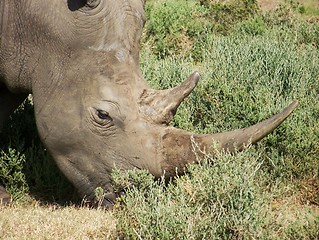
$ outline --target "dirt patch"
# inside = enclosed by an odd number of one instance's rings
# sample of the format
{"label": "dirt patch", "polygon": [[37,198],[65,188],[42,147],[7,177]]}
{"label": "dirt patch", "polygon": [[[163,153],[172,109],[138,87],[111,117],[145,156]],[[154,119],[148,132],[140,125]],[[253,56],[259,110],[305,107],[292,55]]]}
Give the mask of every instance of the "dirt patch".
{"label": "dirt patch", "polygon": [[275,9],[279,6],[279,4],[283,2],[282,0],[259,0],[258,3],[261,10],[265,12],[265,11],[269,11]]}
{"label": "dirt patch", "polygon": [[312,205],[317,207],[319,211],[319,179],[316,177],[312,177],[314,178],[302,180],[300,183],[300,189],[301,187],[300,194],[300,202],[303,204]]}

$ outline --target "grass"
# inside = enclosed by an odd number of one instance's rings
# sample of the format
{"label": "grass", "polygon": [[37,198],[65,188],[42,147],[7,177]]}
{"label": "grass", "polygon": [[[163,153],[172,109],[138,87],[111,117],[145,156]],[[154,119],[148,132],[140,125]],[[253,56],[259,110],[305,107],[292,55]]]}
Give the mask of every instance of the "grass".
{"label": "grass", "polygon": [[[25,239],[41,237],[47,239],[66,238],[87,239],[121,238],[128,239],[287,239],[319,239],[319,60],[318,56],[319,38],[319,26],[314,22],[305,20],[299,10],[288,4],[276,10],[255,13],[248,18],[237,17],[221,30],[219,22],[211,21],[210,9],[196,1],[174,0],[147,2],[148,21],[145,27],[141,53],[141,65],[145,77],[153,87],[163,89],[177,85],[195,69],[202,73],[199,85],[180,107],[173,122],[174,126],[198,133],[214,133],[248,126],[269,117],[279,111],[293,99],[298,99],[300,105],[286,122],[258,144],[234,155],[221,153],[216,156],[206,155],[201,164],[189,166],[185,175],[167,182],[162,179],[156,180],[145,171],[130,171],[126,173],[114,172],[115,187],[126,190],[126,198],[120,199],[114,210],[108,212],[102,209],[90,209],[81,205],[81,200],[77,199],[73,187],[67,182],[41,144],[36,133],[32,106],[28,102],[16,112],[1,138],[0,171],[1,180],[18,201],[12,206],[2,206],[0,210],[0,233],[3,239]],[[315,2],[303,1],[305,8],[312,6]],[[193,12],[190,20],[189,12]]]}
{"label": "grass", "polygon": [[84,207],[79,208],[73,206],[63,207],[55,205],[40,205],[36,204],[28,205],[23,205],[20,204],[9,207],[0,206],[1,215],[0,220],[0,233],[1,239],[110,239],[116,231],[116,220],[111,212],[104,211],[100,209],[91,209]]}
{"label": "grass", "polygon": [[304,7],[304,14],[308,16],[319,16],[319,5],[318,1],[314,0],[305,0],[301,2]]}
{"label": "grass", "polygon": [[319,14],[319,5],[317,0],[304,0],[300,1],[290,0],[269,0],[263,1],[265,0],[258,0],[260,7],[261,5],[261,10],[270,11],[268,10],[273,10],[279,6],[279,5],[288,4],[292,3],[293,5],[298,6],[298,9],[297,10],[301,13],[306,16],[318,16]]}

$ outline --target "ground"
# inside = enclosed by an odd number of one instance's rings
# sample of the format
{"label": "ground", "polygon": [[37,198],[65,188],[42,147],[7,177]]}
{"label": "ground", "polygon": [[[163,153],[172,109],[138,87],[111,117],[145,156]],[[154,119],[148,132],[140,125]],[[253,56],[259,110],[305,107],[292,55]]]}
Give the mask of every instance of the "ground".
{"label": "ground", "polygon": [[258,0],[260,8],[264,11],[268,11],[274,9],[279,6],[280,3],[284,1],[282,0]]}

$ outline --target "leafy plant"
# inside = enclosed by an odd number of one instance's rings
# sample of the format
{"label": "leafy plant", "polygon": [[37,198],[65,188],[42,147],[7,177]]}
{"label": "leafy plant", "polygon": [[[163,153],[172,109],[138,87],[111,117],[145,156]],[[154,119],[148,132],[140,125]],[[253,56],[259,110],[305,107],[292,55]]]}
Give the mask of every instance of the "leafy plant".
{"label": "leafy plant", "polygon": [[221,33],[226,34],[233,28],[233,26],[242,21],[253,17],[258,14],[259,10],[258,4],[256,0],[232,0],[228,1],[210,0],[199,0],[200,4],[208,8],[209,9],[208,13],[209,19],[214,23],[216,31]]}
{"label": "leafy plant", "polygon": [[38,136],[33,111],[32,99],[29,98],[15,111],[3,132],[1,134],[1,138],[0,145],[1,149],[0,156],[0,176],[1,184],[5,185],[6,189],[12,194],[15,200],[19,199],[24,200],[28,199],[23,197],[25,193],[29,193],[39,199],[50,201],[63,202],[72,200],[77,202],[76,192],[57,167],[55,163],[42,144]]}
{"label": "leafy plant", "polygon": [[263,35],[266,31],[267,27],[262,17],[258,16],[253,18],[245,20],[237,24],[236,25],[234,28],[235,31],[240,33],[241,34],[247,34],[255,36],[259,35]]}
{"label": "leafy plant", "polygon": [[192,52],[194,52],[193,46],[200,36],[209,32],[212,26],[209,22],[202,21],[201,15],[204,15],[205,9],[197,4],[193,1],[181,0],[175,1],[165,1],[159,5],[153,3],[146,4],[146,11],[148,19],[145,28],[144,41],[144,46],[152,46],[151,49],[160,59],[176,53],[192,56]]}
{"label": "leafy plant", "polygon": [[[122,198],[115,214],[118,220],[117,229],[119,237],[126,239],[224,239],[237,238],[241,239],[252,238],[267,238],[272,235],[285,239],[297,236],[317,237],[319,233],[314,230],[319,220],[312,217],[316,215],[308,209],[308,219],[303,219],[303,222],[286,222],[285,215],[281,220],[272,218],[279,214],[283,214],[284,210],[272,207],[271,203],[276,201],[276,197],[283,193],[279,186],[277,179],[273,179],[273,192],[261,190],[266,173],[262,170],[264,163],[259,152],[248,148],[245,152],[239,153],[235,156],[228,154],[219,154],[215,157],[208,156],[198,165],[189,165],[186,175],[177,178],[172,182],[166,183],[161,179],[155,182],[148,180],[152,177],[145,175],[145,171],[136,170],[130,171],[126,175],[128,182],[132,175],[134,179],[147,188],[132,187],[127,189],[125,198]],[[313,230],[308,232],[304,231],[306,226]]]}

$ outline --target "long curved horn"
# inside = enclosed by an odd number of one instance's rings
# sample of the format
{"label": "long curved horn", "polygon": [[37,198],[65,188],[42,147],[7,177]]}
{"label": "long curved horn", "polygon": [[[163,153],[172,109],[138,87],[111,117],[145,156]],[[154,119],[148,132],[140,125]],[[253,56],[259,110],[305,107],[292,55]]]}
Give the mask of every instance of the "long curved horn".
{"label": "long curved horn", "polygon": [[[247,144],[254,144],[270,133],[284,121],[293,111],[298,106],[298,101],[295,100],[281,112],[268,119],[249,127],[232,131],[222,133],[210,134],[195,134],[171,127],[168,127],[161,136],[161,146],[160,151],[163,159],[160,164],[161,170],[161,175],[164,171],[166,176],[173,176],[184,171],[186,164],[189,163],[196,162],[197,157],[196,154],[200,155],[204,152],[214,154],[216,150],[223,150],[229,152],[234,152],[238,150],[242,150]],[[197,145],[202,150],[196,153],[193,150],[193,140]]]}
{"label": "long curved horn", "polygon": [[298,105],[298,101],[294,100],[290,105],[285,108],[282,112],[278,113],[270,118],[254,125],[249,127],[228,132],[214,134],[210,136],[206,136],[203,138],[210,138],[214,140],[218,144],[219,148],[231,152],[238,150],[242,150],[247,144],[254,144],[256,143],[270,133],[284,121],[294,110]]}

